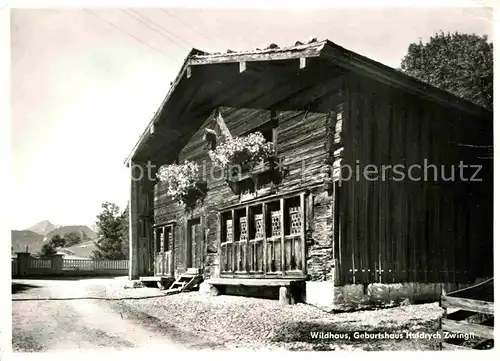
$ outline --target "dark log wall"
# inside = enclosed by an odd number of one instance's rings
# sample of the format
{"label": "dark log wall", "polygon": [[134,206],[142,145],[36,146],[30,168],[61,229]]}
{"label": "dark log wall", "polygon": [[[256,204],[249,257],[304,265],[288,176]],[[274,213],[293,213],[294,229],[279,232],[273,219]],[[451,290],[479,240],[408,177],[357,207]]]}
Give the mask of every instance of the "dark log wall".
{"label": "dark log wall", "polygon": [[[277,120],[277,151],[285,167],[283,178],[276,190],[276,195],[302,189],[310,189],[311,193],[307,198],[308,207],[307,225],[313,232],[307,252],[307,267],[313,278],[324,278],[330,267],[331,259],[331,199],[326,192],[322,190],[322,183],[325,177],[324,167],[328,154],[328,148],[325,143],[325,134],[329,116],[324,113],[314,113],[306,110],[298,111],[277,111],[250,109],[221,108],[222,116],[232,135],[240,135],[273,118]],[[219,243],[219,227],[218,210],[238,204],[239,200],[217,170],[213,172],[208,154],[209,145],[203,138],[205,128],[215,129],[220,135],[220,131],[213,117],[209,117],[201,127],[192,137],[179,154],[179,162],[189,159],[200,164],[200,177],[206,177],[208,190],[203,200],[203,205],[187,213],[166,196],[165,184],[158,183],[155,188],[155,196],[154,213],[155,223],[159,224],[176,220],[175,245],[175,264],[178,271],[183,271],[185,259],[185,224],[187,219],[201,216],[205,229],[205,248],[204,262],[206,274],[216,274],[219,263],[218,247]]]}
{"label": "dark log wall", "polygon": [[[314,279],[326,279],[333,263],[333,252],[340,267],[335,270],[341,284],[416,281],[422,282],[467,281],[490,274],[492,269],[492,199],[491,161],[484,159],[484,149],[465,145],[492,144],[491,122],[442,106],[395,88],[358,77],[346,76],[346,85],[339,76],[328,78],[325,72],[324,78],[317,80],[318,84],[273,105],[274,112],[267,110],[222,108],[222,115],[232,135],[240,135],[274,116],[278,123],[277,150],[287,170],[276,192],[283,193],[297,189],[311,189],[311,194],[307,197],[306,224],[310,237],[307,241],[307,273]],[[202,206],[188,213],[166,197],[164,184],[158,183],[155,188],[154,218],[156,224],[176,220],[175,243],[175,267],[182,272],[185,259],[186,219],[201,216],[205,232],[205,251],[203,263],[207,274],[217,274],[219,237],[218,210],[236,204],[240,201],[216,171],[217,181],[207,173],[208,189]],[[372,164],[381,172],[383,166],[403,165],[405,173],[412,164],[423,164],[425,158],[430,165],[444,166],[448,177],[452,165],[457,166],[461,160],[466,164],[483,164],[483,182],[390,180],[391,175],[397,175],[388,171],[386,180],[369,181],[363,177],[338,183],[333,192],[323,190],[322,182],[329,177],[338,178],[338,165],[350,165],[352,169]],[[217,129],[215,120],[210,116],[179,153],[179,161],[189,159],[205,165],[199,177],[210,170],[209,145],[203,139],[203,128]],[[325,162],[336,166],[333,175],[324,169]],[[413,176],[424,175],[413,169]],[[337,211],[332,215],[332,200]],[[428,175],[431,179],[434,173],[430,170]]]}
{"label": "dark log wall", "polygon": [[[464,164],[483,165],[482,182],[433,180],[433,169],[428,172],[429,181],[414,181],[407,178],[402,181],[390,180],[390,173],[386,180],[370,181],[361,175],[360,180],[344,181],[338,189],[340,194],[339,208],[341,229],[339,257],[342,283],[399,282],[409,281],[430,282],[449,282],[472,281],[477,277],[492,276],[492,200],[491,161],[483,158],[487,155],[484,149],[470,146],[492,144],[492,123],[424,100],[382,84],[353,77],[349,81],[343,133],[344,151],[343,164],[348,165],[354,170],[358,163],[361,169],[371,163],[376,166],[402,164],[406,170],[413,164],[423,164],[424,160],[439,167],[444,164],[447,178],[453,165],[457,168],[461,160]],[[414,169],[413,177],[424,176]],[[460,177],[456,168],[455,177]]]}

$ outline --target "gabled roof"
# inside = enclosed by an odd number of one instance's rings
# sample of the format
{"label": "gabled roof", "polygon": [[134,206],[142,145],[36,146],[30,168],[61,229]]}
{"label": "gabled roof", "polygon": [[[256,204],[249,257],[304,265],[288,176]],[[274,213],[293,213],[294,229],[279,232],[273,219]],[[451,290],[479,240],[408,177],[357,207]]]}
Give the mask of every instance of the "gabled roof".
{"label": "gabled roof", "polygon": [[344,48],[328,40],[319,41],[313,39],[306,43],[296,42],[294,46],[280,48],[275,44],[271,44],[264,49],[257,49],[249,51],[236,51],[228,50],[224,53],[209,53],[196,49],[192,49],[184,60],[182,67],[165,98],[128,157],[125,162],[128,165],[135,155],[137,151],[146,141],[161,117],[172,96],[183,81],[190,77],[192,68],[206,65],[240,63],[244,67],[247,62],[264,62],[294,59],[321,58],[327,59],[339,67],[371,78],[447,106],[479,116],[491,117],[493,113],[471,102],[405,74],[395,69]]}

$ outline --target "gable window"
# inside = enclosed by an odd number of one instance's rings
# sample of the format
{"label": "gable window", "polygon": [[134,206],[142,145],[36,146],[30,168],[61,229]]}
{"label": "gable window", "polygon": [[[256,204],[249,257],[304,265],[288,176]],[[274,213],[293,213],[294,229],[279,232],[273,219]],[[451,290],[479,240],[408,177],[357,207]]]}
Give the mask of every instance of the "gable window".
{"label": "gable window", "polygon": [[[274,185],[277,180],[276,174],[274,170],[272,162],[264,162],[252,170],[251,177],[247,174],[238,179],[237,193],[240,195],[240,201],[248,200],[253,198],[271,194],[273,191]],[[273,119],[263,124],[244,133],[240,136],[246,136],[253,133],[260,132],[263,136],[266,142],[271,142],[276,156],[277,140],[278,132],[276,119]]]}
{"label": "gable window", "polygon": [[274,148],[276,151],[277,142],[278,130],[277,126],[278,122],[276,118],[273,118],[265,123],[254,128],[241,134],[240,136],[245,136],[256,132],[260,132],[263,136],[266,141],[273,143]]}

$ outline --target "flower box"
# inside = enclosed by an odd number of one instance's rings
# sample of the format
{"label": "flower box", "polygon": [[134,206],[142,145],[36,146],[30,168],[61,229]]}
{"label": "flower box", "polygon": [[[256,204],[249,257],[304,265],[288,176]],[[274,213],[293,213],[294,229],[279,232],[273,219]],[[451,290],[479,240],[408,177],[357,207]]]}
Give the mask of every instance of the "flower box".
{"label": "flower box", "polygon": [[272,164],[271,160],[261,164],[254,168],[249,169],[239,174],[230,175],[228,174],[227,178],[228,182],[238,182],[243,181],[250,178],[253,178],[259,175],[272,170]]}
{"label": "flower box", "polygon": [[178,204],[191,205],[195,204],[197,199],[202,198],[206,190],[206,182],[199,181],[198,176],[198,166],[195,162],[186,161],[182,164],[172,164],[161,167],[157,175],[160,180],[167,183],[167,194],[180,203]]}
{"label": "flower box", "polygon": [[213,163],[225,170],[232,170],[237,169],[240,173],[244,173],[249,170],[256,168],[259,164],[268,160],[274,155],[273,143],[267,142],[263,135],[259,132],[255,132],[242,137],[236,137],[227,139],[216,147],[214,151],[209,151],[209,155]]}

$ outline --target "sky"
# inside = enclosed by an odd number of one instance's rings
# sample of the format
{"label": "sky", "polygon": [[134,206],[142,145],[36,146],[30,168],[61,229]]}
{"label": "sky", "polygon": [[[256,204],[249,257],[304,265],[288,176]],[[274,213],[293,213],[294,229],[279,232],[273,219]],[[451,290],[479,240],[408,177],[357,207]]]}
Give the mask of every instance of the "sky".
{"label": "sky", "polygon": [[411,42],[426,41],[438,31],[462,32],[493,36],[492,12],[483,8],[390,8],[362,9],[358,8],[249,10],[233,9],[143,9],[83,9],[11,9],[11,110],[12,190],[11,229],[24,229],[44,219],[63,225],[94,223],[104,201],[111,201],[123,208],[128,200],[130,183],[124,162],[163,99],[189,51],[193,47],[210,52],[262,48],[271,43],[286,47],[315,36],[319,40],[328,39],[342,46],[390,66],[397,67]]}

